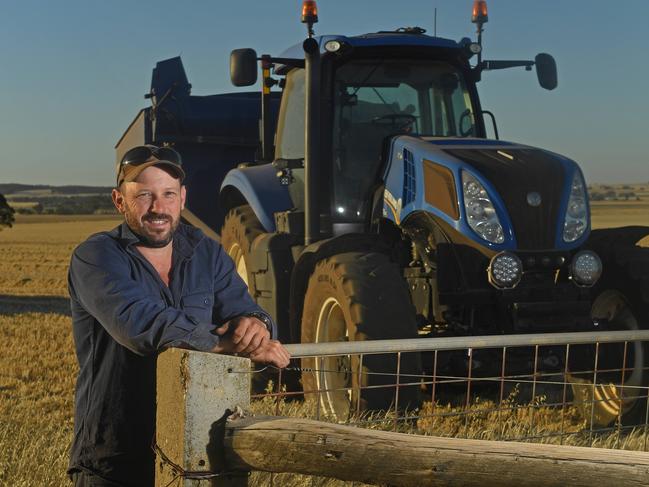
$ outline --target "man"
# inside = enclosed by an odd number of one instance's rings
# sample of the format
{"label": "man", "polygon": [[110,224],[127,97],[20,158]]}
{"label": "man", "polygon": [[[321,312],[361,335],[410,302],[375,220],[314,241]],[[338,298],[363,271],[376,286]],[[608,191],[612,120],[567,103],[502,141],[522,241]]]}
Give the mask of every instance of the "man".
{"label": "man", "polygon": [[80,368],[75,397],[75,428],[69,471],[76,486],[150,486],[154,480],[154,456],[151,448],[155,423],[155,378],[157,353],[169,346],[221,353],[239,353],[257,362],[283,367],[288,366],[289,354],[273,337],[277,336],[274,324],[268,315],[252,301],[230,258],[217,243],[205,237],[201,231],[180,223],[180,214],[185,202],[186,190],[182,183],[184,175],[179,154],[170,148],[141,146],[128,151],[117,168],[117,186],[112,193],[113,202],[126,221],[111,231],[93,235],[75,249],[70,264],[69,279],[74,339]]}

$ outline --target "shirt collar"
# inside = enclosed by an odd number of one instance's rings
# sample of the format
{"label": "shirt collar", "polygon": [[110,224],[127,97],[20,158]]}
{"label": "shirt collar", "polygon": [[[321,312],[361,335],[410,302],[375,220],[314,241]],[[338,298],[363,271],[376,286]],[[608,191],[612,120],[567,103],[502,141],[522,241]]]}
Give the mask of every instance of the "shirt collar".
{"label": "shirt collar", "polygon": [[[182,256],[190,258],[199,243],[204,237],[204,234],[198,229],[182,223],[180,223],[173,237],[172,243],[174,251],[176,251]],[[139,238],[131,229],[126,222],[124,222],[116,228],[117,238],[124,248],[131,247],[139,242]]]}

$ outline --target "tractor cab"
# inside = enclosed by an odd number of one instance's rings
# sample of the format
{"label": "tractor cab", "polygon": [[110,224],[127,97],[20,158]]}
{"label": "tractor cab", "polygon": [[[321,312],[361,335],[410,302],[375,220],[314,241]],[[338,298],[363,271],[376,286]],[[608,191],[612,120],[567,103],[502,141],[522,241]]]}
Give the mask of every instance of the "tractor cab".
{"label": "tractor cab", "polygon": [[[426,36],[422,29],[401,30],[354,37],[330,36],[316,39],[322,47],[320,124],[321,142],[321,186],[331,196],[324,201],[334,228],[356,226],[362,231],[371,210],[372,194],[383,170],[385,143],[392,137],[400,135],[426,135],[440,137],[484,137],[484,127],[481,119],[477,94],[468,63],[459,46],[453,41]],[[278,66],[275,72],[286,76],[277,130],[275,161],[303,160],[305,156],[305,96],[306,74],[304,67]],[[291,188],[296,207],[304,208],[303,191]],[[291,170],[292,182],[303,185],[303,167]],[[289,58],[297,53],[298,46],[283,53],[282,58]],[[408,46],[408,56],[403,58],[404,46]]]}
{"label": "tractor cab", "polygon": [[[308,25],[309,36],[304,43],[293,46],[277,57],[266,55],[259,56],[251,49],[233,50],[230,63],[232,82],[238,86],[252,85],[257,79],[257,62],[261,60],[263,96],[268,96],[273,85],[284,87],[273,152],[270,132],[263,130],[266,161],[276,165],[281,183],[288,186],[294,208],[304,211],[306,242],[310,243],[329,236],[370,230],[376,191],[385,170],[389,141],[396,136],[407,135],[443,138],[486,138],[486,129],[476,87],[483,70],[522,66],[529,70],[536,63],[540,84],[551,90],[556,84],[556,66],[548,54],[539,55],[535,61],[482,61],[481,32],[487,19],[486,6],[474,10],[473,20],[478,26],[478,44],[465,37],[460,42],[426,35],[424,28],[412,27],[355,36],[313,36],[313,24],[318,21],[315,2],[305,1],[302,20]],[[477,55],[477,63],[471,65],[471,59]],[[492,115],[494,134],[498,130]],[[305,176],[305,171],[315,176],[310,179]]]}

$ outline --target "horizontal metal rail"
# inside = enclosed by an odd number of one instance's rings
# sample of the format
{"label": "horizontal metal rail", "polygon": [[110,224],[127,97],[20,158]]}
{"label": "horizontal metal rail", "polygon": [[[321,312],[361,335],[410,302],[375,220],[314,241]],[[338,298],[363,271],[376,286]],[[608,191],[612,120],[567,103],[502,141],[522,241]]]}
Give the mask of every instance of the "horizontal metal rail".
{"label": "horizontal metal rail", "polygon": [[293,358],[330,356],[350,354],[370,354],[431,351],[512,347],[539,346],[568,345],[603,343],[615,343],[639,341],[649,341],[649,330],[627,330],[623,331],[613,331],[527,334],[428,338],[357,341],[343,342],[290,344],[284,345]]}

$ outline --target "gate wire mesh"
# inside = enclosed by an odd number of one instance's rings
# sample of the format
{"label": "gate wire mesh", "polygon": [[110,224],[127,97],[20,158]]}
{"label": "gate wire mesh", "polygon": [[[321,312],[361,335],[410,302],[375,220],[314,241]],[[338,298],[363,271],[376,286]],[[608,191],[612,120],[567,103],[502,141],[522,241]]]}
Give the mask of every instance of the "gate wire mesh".
{"label": "gate wire mesh", "polygon": [[[443,339],[399,340],[386,341],[385,351],[377,351],[377,340],[368,352],[367,342],[324,344],[321,352],[309,356],[308,345],[289,345],[293,358],[290,368],[282,370],[261,369],[253,371],[253,394],[252,408],[254,413],[307,418],[362,427],[426,435],[506,441],[525,441],[569,445],[627,449],[648,451],[649,403],[645,351],[649,336],[647,331],[628,332],[545,334],[541,344],[523,338],[502,346],[493,346],[499,338],[469,337],[452,340],[463,345],[436,347]],[[421,372],[412,373],[412,361],[421,365]],[[420,399],[412,404],[413,390]],[[259,392],[261,384],[265,384],[265,391]],[[412,402],[404,405],[404,397]],[[335,353],[337,346],[344,352]],[[389,400],[389,408],[382,407]]]}

